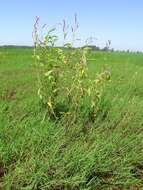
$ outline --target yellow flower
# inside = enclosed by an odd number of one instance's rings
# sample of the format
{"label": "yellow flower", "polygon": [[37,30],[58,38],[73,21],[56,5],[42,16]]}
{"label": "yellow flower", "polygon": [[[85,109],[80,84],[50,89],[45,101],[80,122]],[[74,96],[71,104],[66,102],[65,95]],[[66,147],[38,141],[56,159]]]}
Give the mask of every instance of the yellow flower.
{"label": "yellow flower", "polygon": [[52,104],[50,100],[48,103],[47,103],[50,108],[52,108]]}
{"label": "yellow flower", "polygon": [[66,64],[68,63],[67,60],[62,61]]}
{"label": "yellow flower", "polygon": [[85,72],[83,68],[81,72],[82,76],[83,76]]}

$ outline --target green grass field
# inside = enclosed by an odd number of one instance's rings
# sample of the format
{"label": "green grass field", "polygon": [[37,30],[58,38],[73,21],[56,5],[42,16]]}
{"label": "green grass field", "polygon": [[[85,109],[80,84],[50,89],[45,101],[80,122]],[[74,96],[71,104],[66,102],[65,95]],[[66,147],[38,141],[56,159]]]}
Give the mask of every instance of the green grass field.
{"label": "green grass field", "polygon": [[98,73],[107,69],[111,72],[111,80],[105,85],[103,99],[101,103],[101,108],[94,123],[88,126],[77,125],[72,127],[67,131],[64,125],[47,120],[42,121],[43,116],[43,112],[40,107],[37,92],[37,78],[32,56],[33,52],[32,49],[12,48],[1,48],[0,51],[0,189],[3,190],[103,190],[143,190],[143,54],[111,52],[93,52],[90,56],[88,61],[90,72],[93,77]]}

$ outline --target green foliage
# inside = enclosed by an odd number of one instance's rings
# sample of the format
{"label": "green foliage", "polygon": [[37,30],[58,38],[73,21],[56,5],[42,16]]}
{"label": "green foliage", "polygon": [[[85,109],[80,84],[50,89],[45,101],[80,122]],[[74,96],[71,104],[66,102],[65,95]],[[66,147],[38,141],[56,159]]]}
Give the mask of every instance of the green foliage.
{"label": "green foliage", "polygon": [[32,50],[23,48],[6,48],[4,49],[0,48],[0,144],[0,189],[5,190],[87,190],[143,190],[143,184],[143,125],[143,92],[142,88],[143,80],[143,54],[126,53],[112,52],[92,52],[88,57],[88,67],[91,79],[93,79],[107,67],[111,70],[112,76],[112,80],[106,84],[101,98],[99,104],[99,109],[94,123],[88,123],[83,126],[84,117],[77,123],[68,128],[61,122],[57,122],[50,120],[40,121],[45,111],[40,108],[37,96],[37,73],[33,67]]}
{"label": "green foliage", "polygon": [[[87,58],[89,47],[81,48],[74,48],[73,45],[75,38],[75,32],[77,28],[77,24],[75,20],[75,27],[72,27],[72,32],[73,38],[72,43],[64,43],[63,48],[56,47],[56,41],[58,40],[58,36],[55,35],[55,29],[52,29],[47,32],[47,34],[40,39],[38,32],[38,23],[36,20],[35,31],[35,49],[34,54],[36,61],[36,65],[38,72],[39,89],[38,92],[39,97],[43,105],[46,109],[49,117],[56,119],[61,119],[69,125],[70,125],[84,118],[84,121],[91,120],[95,120],[98,109],[98,105],[100,101],[102,95],[102,91],[103,85],[106,81],[110,79],[110,74],[107,70],[98,75],[96,78],[92,79],[88,70]],[[68,33],[65,30],[65,21],[64,23],[63,29],[64,37],[64,41],[66,38]]]}

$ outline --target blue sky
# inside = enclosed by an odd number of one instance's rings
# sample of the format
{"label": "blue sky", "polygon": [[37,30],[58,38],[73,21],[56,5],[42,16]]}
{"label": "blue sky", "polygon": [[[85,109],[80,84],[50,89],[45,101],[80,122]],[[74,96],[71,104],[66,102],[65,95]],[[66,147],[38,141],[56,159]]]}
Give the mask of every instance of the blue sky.
{"label": "blue sky", "polygon": [[64,18],[69,22],[72,22],[74,14],[77,13],[79,25],[79,34],[82,39],[85,39],[90,36],[93,36],[97,38],[95,43],[103,47],[107,40],[112,40],[112,48],[118,49],[143,50],[143,0],[70,0],[5,0],[0,0],[0,45],[8,44],[27,45],[32,45],[32,36],[33,24],[36,16],[40,16],[41,22],[49,25],[53,25],[59,22]]}

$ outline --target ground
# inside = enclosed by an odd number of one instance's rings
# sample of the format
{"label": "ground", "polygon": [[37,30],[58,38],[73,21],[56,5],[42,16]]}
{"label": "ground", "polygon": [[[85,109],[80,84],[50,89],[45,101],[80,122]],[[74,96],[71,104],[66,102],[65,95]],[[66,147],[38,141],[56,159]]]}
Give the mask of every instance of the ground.
{"label": "ground", "polygon": [[143,54],[114,52],[93,52],[89,55],[88,60],[89,69],[92,77],[104,70],[111,71],[111,79],[105,86],[99,112],[94,123],[84,126],[79,124],[71,127],[66,130],[64,126],[49,120],[43,120],[43,111],[40,106],[37,94],[37,81],[36,70],[33,57],[32,58],[33,50],[28,48],[1,48],[0,51],[0,189],[13,190],[66,190],[86,190],[106,189],[109,190],[125,190],[123,189],[139,190],[143,189],[143,93]]}

